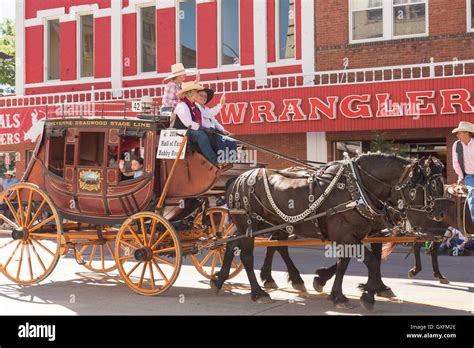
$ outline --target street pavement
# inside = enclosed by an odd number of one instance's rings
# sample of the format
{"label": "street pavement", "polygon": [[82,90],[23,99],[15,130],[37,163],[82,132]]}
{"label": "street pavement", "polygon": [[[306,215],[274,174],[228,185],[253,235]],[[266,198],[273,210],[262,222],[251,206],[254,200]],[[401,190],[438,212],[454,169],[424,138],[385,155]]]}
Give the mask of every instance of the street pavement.
{"label": "street pavement", "polygon": [[[450,280],[450,284],[441,284],[433,278],[430,257],[422,253],[423,269],[415,279],[407,279],[407,272],[414,264],[413,255],[405,259],[408,248],[398,247],[388,260],[382,263],[382,272],[385,284],[391,287],[398,297],[391,299],[377,298],[374,310],[367,311],[359,303],[360,291],[356,286],[367,281],[367,270],[364,264],[353,259],[349,265],[343,285],[344,292],[353,305],[353,309],[337,309],[326,299],[332,285],[332,280],[328,282],[322,294],[315,292],[312,286],[315,269],[332,265],[336,259],[326,258],[321,247],[291,249],[290,254],[301,273],[308,291],[308,296],[303,297],[288,284],[285,265],[277,253],[274,258],[273,276],[280,288],[269,292],[274,302],[270,304],[258,304],[250,301],[250,289],[245,271],[227,282],[218,296],[210,289],[208,280],[204,278],[194,269],[189,258],[185,259],[179,277],[172,288],[162,295],[151,297],[136,294],[121,280],[117,270],[107,275],[94,273],[77,264],[71,256],[61,258],[54,272],[40,284],[27,286],[16,285],[0,274],[0,315],[472,315],[474,308],[474,256],[440,256],[441,272]],[[260,268],[263,262],[265,249],[256,249],[255,268]]]}

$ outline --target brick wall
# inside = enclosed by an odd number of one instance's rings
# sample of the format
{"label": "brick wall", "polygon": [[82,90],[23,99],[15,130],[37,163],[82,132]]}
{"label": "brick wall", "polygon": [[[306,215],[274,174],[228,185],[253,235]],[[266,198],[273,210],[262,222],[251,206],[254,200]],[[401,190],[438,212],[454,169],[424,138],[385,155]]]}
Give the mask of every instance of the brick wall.
{"label": "brick wall", "polygon": [[349,17],[348,0],[338,0],[328,1],[316,0],[315,12],[316,16],[316,70],[326,70],[343,69],[342,61],[345,57],[349,58],[349,68],[356,68],[425,63],[432,57],[437,61],[452,60],[455,56],[458,60],[474,58],[474,33],[466,33],[466,0],[451,0],[448,5],[445,0],[430,0],[428,8],[429,32],[429,37],[403,39],[355,44],[349,44]]}
{"label": "brick wall", "polygon": [[[244,141],[258,145],[283,154],[301,159],[307,159],[306,142],[306,133],[297,133],[295,134],[280,134],[258,135],[239,135],[238,138]],[[257,154],[257,161],[261,163],[267,163],[269,168],[278,168],[278,169],[290,167],[294,165],[290,162],[277,159],[270,155],[265,154],[260,151]]]}

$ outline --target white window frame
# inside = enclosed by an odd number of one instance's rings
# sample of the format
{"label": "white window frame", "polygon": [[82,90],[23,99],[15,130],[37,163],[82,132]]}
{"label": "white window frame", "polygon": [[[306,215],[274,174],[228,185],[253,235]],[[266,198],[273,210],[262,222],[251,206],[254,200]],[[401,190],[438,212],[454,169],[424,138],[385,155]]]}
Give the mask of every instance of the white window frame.
{"label": "white window frame", "polygon": [[[219,68],[232,66],[233,67],[241,67],[242,48],[241,33],[241,5],[239,0],[238,5],[238,12],[239,34],[239,64],[229,64],[223,65],[222,62],[222,14],[221,16],[222,8],[222,0],[217,0],[217,14],[218,18],[217,23],[218,28],[217,32],[218,36],[217,38],[218,46],[218,64],[217,64]],[[258,0],[256,1],[262,1]]]}
{"label": "white window frame", "polygon": [[[93,11],[86,11],[77,13],[76,20],[76,71],[77,80],[82,81],[94,81],[95,75],[95,19]],[[82,70],[81,49],[81,43],[82,34],[81,36],[82,16],[93,15],[94,27],[93,33],[94,39],[94,53],[93,72],[93,76],[82,77],[81,70]]]}
{"label": "white window frame", "polygon": [[141,9],[149,7],[153,7],[155,12],[155,31],[156,31],[157,22],[156,21],[156,5],[155,0],[151,2],[138,4],[136,8],[136,16],[137,48],[137,74],[141,76],[145,76],[155,74],[157,73],[158,63],[157,61],[158,55],[157,36],[155,32],[155,35],[155,71],[145,72],[142,71],[142,42],[141,13]]}
{"label": "white window frame", "polygon": [[[181,41],[180,43],[181,36],[180,38],[181,30],[181,22],[179,17],[180,15],[179,10],[180,12],[180,3],[185,1],[177,0],[176,1],[176,51],[177,53],[176,58],[176,62],[181,62]],[[198,37],[197,32],[198,16],[197,18],[198,12],[198,8],[199,0],[196,0],[195,5],[196,28],[195,32],[196,52],[196,67],[190,69],[197,69],[198,65]],[[187,68],[185,69],[189,69],[191,68]]]}
{"label": "white window frame", "polygon": [[297,57],[297,32],[299,23],[297,22],[296,5],[296,0],[295,1],[295,14],[294,12],[295,20],[295,39],[294,58],[290,58],[282,59],[279,58],[280,43],[279,16],[279,0],[275,0],[275,50],[276,48],[275,55],[275,61],[277,64],[288,65],[295,64]]}
{"label": "white window frame", "polygon": [[467,4],[466,8],[467,20],[467,32],[474,32],[474,23],[472,23],[472,19],[471,15],[472,7],[471,0],[466,0]]}
{"label": "white window frame", "polygon": [[[43,81],[51,82],[54,81],[60,81],[61,77],[61,68],[60,71],[59,78],[57,79],[49,79],[49,43],[50,45],[49,38],[49,21],[54,20],[58,20],[59,22],[60,28],[61,26],[60,14],[55,16],[43,17],[44,38],[44,42],[43,40],[44,46],[44,74]],[[61,59],[60,61],[60,67],[61,65]],[[60,39],[61,41],[61,36]]]}
{"label": "white window frame", "polygon": [[393,10],[395,5],[393,5],[393,0],[383,0],[382,4],[383,22],[383,34],[381,38],[361,39],[357,40],[353,39],[353,29],[352,31],[353,24],[352,13],[353,15],[352,6],[352,0],[348,0],[349,18],[349,26],[348,31],[349,39],[349,43],[352,44],[382,41],[395,40],[407,38],[429,37],[429,0],[424,1],[420,0],[414,3],[410,3],[409,5],[414,5],[424,3],[425,5],[425,32],[423,33],[416,34],[398,35],[394,35],[393,14]]}

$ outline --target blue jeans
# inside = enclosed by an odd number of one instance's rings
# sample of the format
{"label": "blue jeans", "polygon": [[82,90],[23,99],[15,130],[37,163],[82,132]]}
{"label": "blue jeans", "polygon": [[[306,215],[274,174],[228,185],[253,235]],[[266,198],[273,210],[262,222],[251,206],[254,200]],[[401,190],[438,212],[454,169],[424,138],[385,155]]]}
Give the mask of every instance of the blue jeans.
{"label": "blue jeans", "polygon": [[468,204],[470,209],[472,222],[473,221],[474,223],[474,175],[466,175],[464,179],[464,183],[468,190],[469,191],[467,201],[468,199]]}
{"label": "blue jeans", "polygon": [[198,145],[202,153],[206,159],[210,161],[213,165],[218,166],[219,164],[217,159],[217,155],[213,148],[212,149],[211,143],[209,137],[207,133],[201,130],[188,130],[188,134],[190,142]]}
{"label": "blue jeans", "polygon": [[[237,159],[237,146],[236,142],[225,136],[218,136],[217,139],[217,150],[223,154],[224,154],[224,162],[228,162],[229,160],[233,158]],[[230,158],[226,157],[230,155]]]}

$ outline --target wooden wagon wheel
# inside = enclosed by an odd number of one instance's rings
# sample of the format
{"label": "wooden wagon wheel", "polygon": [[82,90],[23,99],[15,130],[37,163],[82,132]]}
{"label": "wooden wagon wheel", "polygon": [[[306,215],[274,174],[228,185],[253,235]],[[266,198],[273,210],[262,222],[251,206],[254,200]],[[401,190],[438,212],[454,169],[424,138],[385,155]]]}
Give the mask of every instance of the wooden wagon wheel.
{"label": "wooden wagon wheel", "polygon": [[2,192],[0,198],[1,205],[0,220],[0,264],[0,270],[7,278],[16,283],[23,284],[31,284],[39,282],[47,277],[54,269],[59,259],[61,250],[62,220],[59,213],[54,204],[47,194],[32,183],[19,183]]}
{"label": "wooden wagon wheel", "polygon": [[78,262],[87,269],[93,272],[100,273],[106,273],[114,271],[117,267],[115,260],[115,241],[110,241],[106,240],[104,244],[91,244],[79,246],[76,249],[76,257]]}
{"label": "wooden wagon wheel", "polygon": [[172,225],[164,218],[156,213],[146,212],[141,212],[132,216],[124,222],[117,236],[115,244],[115,258],[119,272],[129,287],[139,294],[148,295],[156,295],[164,292],[173,285],[179,274],[182,261],[182,254],[180,242],[177,234]]}
{"label": "wooden wagon wheel", "polygon": [[[215,279],[215,274],[222,266],[225,250],[225,245],[208,250],[205,250],[200,254],[191,255],[192,261],[198,272],[208,279]],[[206,210],[206,220],[210,221],[210,226],[208,228],[208,236],[219,239],[227,237],[233,234],[235,230],[235,225],[231,222],[228,209],[216,207],[218,208],[211,208]],[[237,255],[232,262],[232,267],[229,274],[229,279],[234,277],[242,271],[243,266]],[[194,224],[202,224],[202,212],[195,217]]]}

